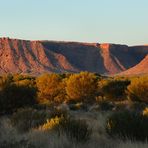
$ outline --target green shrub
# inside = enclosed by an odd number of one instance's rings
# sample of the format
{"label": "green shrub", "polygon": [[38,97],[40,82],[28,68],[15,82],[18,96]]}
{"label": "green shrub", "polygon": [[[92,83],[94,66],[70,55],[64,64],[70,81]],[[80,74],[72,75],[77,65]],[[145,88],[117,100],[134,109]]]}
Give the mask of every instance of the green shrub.
{"label": "green shrub", "polygon": [[126,111],[120,111],[122,112],[117,112],[111,115],[107,121],[106,126],[106,130],[108,134],[112,137],[120,138],[125,139],[137,140],[141,140],[143,141],[148,139],[148,118],[139,113],[132,112]]}
{"label": "green shrub", "polygon": [[131,84],[128,86],[127,91],[128,98],[133,101],[145,102],[148,103],[148,77],[139,77],[141,78],[136,78],[132,79]]}

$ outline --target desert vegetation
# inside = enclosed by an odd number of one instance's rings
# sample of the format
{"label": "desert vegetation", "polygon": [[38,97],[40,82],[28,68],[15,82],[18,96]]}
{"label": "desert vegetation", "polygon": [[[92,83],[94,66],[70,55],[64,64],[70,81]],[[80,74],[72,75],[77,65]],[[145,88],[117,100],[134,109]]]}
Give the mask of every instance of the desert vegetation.
{"label": "desert vegetation", "polygon": [[119,76],[111,77],[102,76],[95,73],[82,72],[74,74],[70,73],[62,74],[45,74],[38,76],[34,76],[15,74],[1,75],[0,78],[0,148],[70,148],[80,148],[84,147],[89,148],[99,148],[97,147],[106,148],[147,148],[148,146],[148,76],[120,77]]}

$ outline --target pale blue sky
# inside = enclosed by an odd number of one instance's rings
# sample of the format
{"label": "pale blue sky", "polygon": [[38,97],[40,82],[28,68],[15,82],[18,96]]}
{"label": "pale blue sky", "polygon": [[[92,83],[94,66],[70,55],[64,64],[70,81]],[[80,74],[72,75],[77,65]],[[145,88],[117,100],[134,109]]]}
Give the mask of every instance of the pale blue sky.
{"label": "pale blue sky", "polygon": [[148,44],[148,0],[0,0],[0,37],[6,37],[26,39],[37,40],[35,39],[43,40],[45,39],[50,40],[79,41],[96,42],[103,43],[101,42],[118,43],[132,45]]}

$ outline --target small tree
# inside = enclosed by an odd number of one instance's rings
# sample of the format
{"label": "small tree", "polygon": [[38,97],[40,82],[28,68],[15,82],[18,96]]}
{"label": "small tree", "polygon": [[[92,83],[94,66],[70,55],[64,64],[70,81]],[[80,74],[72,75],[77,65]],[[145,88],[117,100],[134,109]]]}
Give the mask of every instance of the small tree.
{"label": "small tree", "polygon": [[97,90],[97,80],[95,75],[91,73],[86,72],[82,72],[79,74],[74,74],[70,76],[66,83],[66,91],[68,96],[70,100],[75,100],[80,101],[89,102],[93,100],[95,100],[95,98]]}
{"label": "small tree", "polygon": [[37,78],[36,84],[38,89],[38,100],[40,103],[49,102],[49,103],[56,102],[60,102],[64,101],[65,89],[65,87],[64,82],[60,76],[61,75],[55,74],[45,74]]}

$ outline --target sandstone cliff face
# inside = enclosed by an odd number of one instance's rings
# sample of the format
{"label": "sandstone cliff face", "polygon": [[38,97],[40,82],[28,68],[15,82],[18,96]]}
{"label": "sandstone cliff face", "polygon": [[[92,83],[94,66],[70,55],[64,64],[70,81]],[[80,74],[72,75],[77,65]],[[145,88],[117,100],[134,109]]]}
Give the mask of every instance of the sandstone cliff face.
{"label": "sandstone cliff face", "polygon": [[43,41],[33,41],[21,40],[5,38],[0,38],[0,73],[9,73],[7,72],[16,73],[23,73],[38,74],[46,72],[54,72],[58,73],[69,72],[75,72],[84,71],[97,72],[101,74],[115,74],[126,70],[138,64],[148,53],[148,46],[129,47],[125,45],[106,44],[90,43],[63,42]]}
{"label": "sandstone cliff face", "polygon": [[10,39],[6,38],[2,38],[1,40],[0,38],[0,72],[2,73],[6,72],[19,73],[26,73],[37,74],[45,72],[60,72],[69,71],[74,69],[63,55],[61,55],[45,48],[44,47],[40,41],[29,41]]}
{"label": "sandstone cliff face", "polygon": [[148,74],[148,54],[140,63],[133,67],[119,74],[124,75],[135,75],[144,74]]}

